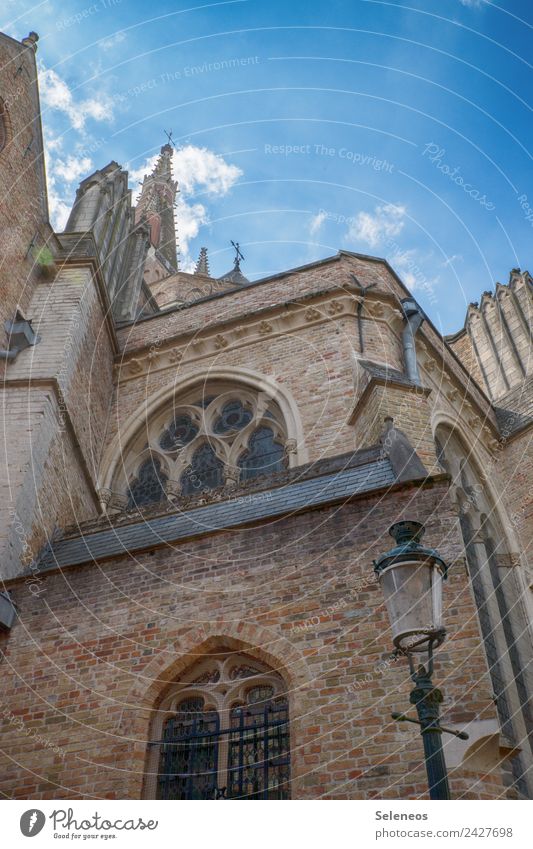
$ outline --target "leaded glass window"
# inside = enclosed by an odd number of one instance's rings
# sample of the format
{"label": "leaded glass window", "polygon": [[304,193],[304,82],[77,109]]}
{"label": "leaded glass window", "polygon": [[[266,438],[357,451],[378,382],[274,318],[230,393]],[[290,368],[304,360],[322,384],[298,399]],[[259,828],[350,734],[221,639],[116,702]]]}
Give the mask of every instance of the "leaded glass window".
{"label": "leaded glass window", "polygon": [[152,459],[132,468],[125,459],[125,466],[133,481],[128,487],[128,507],[141,506],[165,499],[166,494],[190,496],[222,486],[229,480],[237,483],[251,479],[260,474],[269,474],[283,469],[286,463],[285,445],[287,438],[284,419],[277,403],[262,393],[243,388],[236,391],[234,387],[215,382],[190,392],[179,399],[173,399],[171,417],[164,410],[148,423],[130,447],[131,455],[149,453]]}
{"label": "leaded glass window", "polygon": [[212,489],[223,484],[224,476],[224,465],[217,457],[213,449],[208,443],[205,443],[196,450],[192,458],[190,465],[185,471],[181,479],[182,491],[184,495],[189,495],[200,492],[206,489]]}
{"label": "leaded glass window", "polygon": [[260,661],[233,653],[214,655],[194,666],[184,681],[177,681],[157,712],[162,715],[154,741],[150,745],[150,760],[155,768],[153,788],[158,799],[290,799],[290,752],[288,704],[283,678]]}
{"label": "leaded glass window", "polygon": [[192,697],[180,703],[177,714],[165,721],[163,735],[163,745],[161,746],[158,781],[158,799],[211,799],[217,782],[219,717],[216,711],[204,711],[204,698]]}
{"label": "leaded glass window", "polygon": [[232,400],[222,408],[221,414],[216,421],[214,427],[214,432],[221,435],[226,434],[240,430],[252,421],[253,415],[249,410],[247,410],[239,400]]}
{"label": "leaded glass window", "polygon": [[163,500],[166,496],[165,491],[165,485],[168,479],[161,469],[161,462],[156,458],[150,457],[141,464],[136,478],[130,486],[129,491],[129,501],[128,505],[129,509]]}
{"label": "leaded glass window", "polygon": [[174,451],[180,449],[189,443],[197,436],[199,429],[189,415],[178,415],[170,425],[163,433],[159,441],[160,447],[166,451]]}
{"label": "leaded glass window", "polygon": [[274,434],[270,427],[260,427],[254,431],[249,440],[248,448],[239,459],[239,466],[241,470],[241,479],[246,480],[254,477],[262,473],[270,473],[284,469],[284,450],[282,445],[275,441]]}

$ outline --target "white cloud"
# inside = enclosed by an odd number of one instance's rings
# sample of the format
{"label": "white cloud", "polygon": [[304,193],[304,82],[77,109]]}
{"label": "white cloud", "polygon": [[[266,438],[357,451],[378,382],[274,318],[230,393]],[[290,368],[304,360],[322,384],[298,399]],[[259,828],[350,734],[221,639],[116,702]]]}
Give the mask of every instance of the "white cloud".
{"label": "white cloud", "polygon": [[200,227],[208,223],[209,219],[207,211],[204,205],[200,203],[188,203],[182,198],[179,195],[176,206],[176,216],[179,244],[181,259],[181,265],[189,261],[188,255],[189,243],[193,239],[199,234]]}
{"label": "white cloud", "polygon": [[39,78],[40,92],[42,103],[49,108],[64,113],[68,118],[75,131],[84,129],[87,118],[92,118],[97,121],[111,120],[113,116],[113,101],[108,95],[104,94],[82,100],[76,101],[67,83],[52,69],[47,69],[41,64]]}
{"label": "white cloud", "polygon": [[126,39],[126,35],[123,31],[119,31],[113,35],[98,42],[98,46],[104,50],[108,50],[114,48],[118,44],[122,42]]}
{"label": "white cloud", "polygon": [[325,211],[321,210],[311,219],[309,227],[310,234],[314,236],[320,231],[324,222],[327,218],[327,214]]}
{"label": "white cloud", "polygon": [[198,190],[204,191],[213,196],[225,196],[242,174],[241,169],[226,162],[223,157],[205,148],[201,148],[191,145],[187,145],[174,152],[173,161],[173,168],[174,174],[179,183],[181,193],[190,194]]}
{"label": "white cloud", "polygon": [[460,0],[461,4],[464,6],[474,8],[480,8],[484,5],[485,1],[486,0]]}
{"label": "white cloud", "polygon": [[403,205],[386,204],[376,206],[373,213],[359,212],[346,235],[348,240],[365,242],[371,247],[375,247],[385,239],[397,236],[403,228],[406,209]]}
{"label": "white cloud", "polygon": [[[185,269],[192,261],[188,254],[190,241],[198,235],[200,228],[209,222],[209,216],[205,205],[199,201],[191,202],[192,195],[205,193],[211,197],[223,197],[228,193],[243,173],[240,168],[225,161],[223,157],[204,147],[187,145],[173,152],[172,166],[174,177],[178,182],[180,191],[176,201],[176,214],[180,254],[180,266]],[[136,169],[129,169],[130,178],[132,182],[140,181],[153,170],[160,154],[156,154],[145,161],[143,165]]]}
{"label": "white cloud", "polygon": [[56,189],[54,182],[49,177],[48,184],[48,198],[50,218],[53,227],[58,233],[63,231],[70,213],[71,205],[66,203],[59,195]]}
{"label": "white cloud", "polygon": [[87,157],[77,158],[73,156],[68,156],[66,160],[56,159],[52,166],[53,173],[61,179],[68,183],[77,182],[82,177],[84,177],[91,173],[93,166],[92,160]]}

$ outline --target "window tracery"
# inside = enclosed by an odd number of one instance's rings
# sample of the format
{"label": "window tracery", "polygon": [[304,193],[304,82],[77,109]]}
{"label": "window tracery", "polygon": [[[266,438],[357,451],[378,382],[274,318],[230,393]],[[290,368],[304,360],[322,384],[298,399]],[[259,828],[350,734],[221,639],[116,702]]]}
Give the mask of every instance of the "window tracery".
{"label": "window tracery", "polygon": [[148,793],[164,799],[213,799],[217,798],[264,799],[288,799],[290,794],[290,757],[287,695],[283,677],[263,663],[235,653],[221,653],[195,665],[189,673],[173,685],[160,707],[153,729],[152,766],[158,776]]}
{"label": "window tracery", "polygon": [[236,483],[281,470],[287,466],[287,433],[282,413],[277,404],[265,394],[246,388],[215,383],[203,386],[203,392],[197,389],[174,401],[172,412],[164,411],[153,418],[130,448],[120,474],[127,481],[122,486],[112,487],[119,492],[126,490],[129,509],[164,500],[168,494],[190,496],[219,487],[230,481]]}
{"label": "window tracery", "polygon": [[157,458],[149,457],[140,466],[136,477],[129,486],[129,497],[128,508],[131,509],[137,506],[141,506],[161,500],[165,495],[165,488],[168,478],[162,470],[161,463]]}

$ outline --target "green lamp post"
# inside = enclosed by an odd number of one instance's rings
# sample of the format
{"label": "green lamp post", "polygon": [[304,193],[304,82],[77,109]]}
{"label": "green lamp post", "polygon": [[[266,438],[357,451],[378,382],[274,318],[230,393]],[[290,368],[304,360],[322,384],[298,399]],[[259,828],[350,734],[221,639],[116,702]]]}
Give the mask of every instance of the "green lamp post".
{"label": "green lamp post", "polygon": [[435,550],[423,546],[420,542],[425,531],[424,525],[415,521],[400,521],[391,526],[389,532],[396,542],[396,546],[373,562],[382,589],[391,626],[393,642],[398,653],[407,656],[414,687],[410,695],[410,701],[416,708],[419,720],[411,719],[400,713],[392,713],[393,719],[419,724],[423,740],[430,799],[450,799],[450,794],[442,744],[442,732],[450,733],[467,740],[469,735],[441,727],[439,719],[442,692],[432,684],[434,649],[442,644],[446,634],[442,618],[442,585],[447,576],[447,565]]}

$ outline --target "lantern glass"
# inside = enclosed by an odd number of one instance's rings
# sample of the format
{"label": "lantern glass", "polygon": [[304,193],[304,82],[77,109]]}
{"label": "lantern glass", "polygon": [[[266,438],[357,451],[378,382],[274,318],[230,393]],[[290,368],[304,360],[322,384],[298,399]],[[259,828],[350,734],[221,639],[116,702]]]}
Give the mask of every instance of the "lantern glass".
{"label": "lantern glass", "polygon": [[426,652],[429,640],[435,640],[438,645],[444,637],[442,622],[442,574],[434,562],[426,560],[400,562],[390,565],[381,572],[380,580],[391,625],[393,641],[396,646],[405,651]]}

